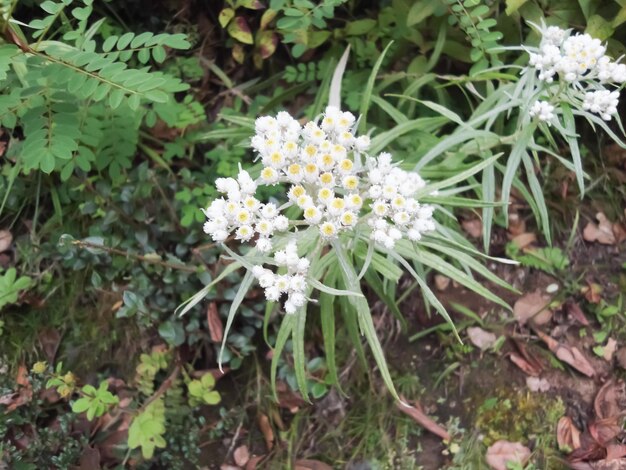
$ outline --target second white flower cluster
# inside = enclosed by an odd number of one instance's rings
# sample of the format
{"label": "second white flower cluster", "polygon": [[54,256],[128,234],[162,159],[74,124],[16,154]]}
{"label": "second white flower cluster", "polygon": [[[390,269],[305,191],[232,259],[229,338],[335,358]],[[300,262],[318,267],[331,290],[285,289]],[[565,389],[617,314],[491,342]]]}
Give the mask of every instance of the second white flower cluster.
{"label": "second white flower cluster", "polygon": [[606,53],[606,48],[599,39],[592,37],[588,34],[571,34],[571,30],[565,30],[555,26],[542,26],[538,28],[542,36],[541,42],[538,48],[529,50],[529,65],[536,71],[538,79],[546,84],[544,92],[548,95],[547,101],[541,100],[536,101],[530,106],[529,115],[549,124],[555,116],[555,107],[562,101],[571,98],[573,104],[587,111],[597,114],[604,120],[610,120],[617,112],[619,92],[605,88],[612,85],[620,86],[626,83],[626,65],[612,60]]}

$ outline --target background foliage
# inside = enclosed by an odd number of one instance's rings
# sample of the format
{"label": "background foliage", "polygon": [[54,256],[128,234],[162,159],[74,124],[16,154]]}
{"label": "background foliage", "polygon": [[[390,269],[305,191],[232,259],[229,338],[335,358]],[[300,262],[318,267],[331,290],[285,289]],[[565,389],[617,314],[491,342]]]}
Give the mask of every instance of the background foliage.
{"label": "background foliage", "polygon": [[[237,429],[247,413],[234,401],[217,403],[209,370],[215,369],[220,332],[242,277],[233,272],[182,320],[173,313],[178,305],[214,279],[225,268],[219,252],[201,233],[202,208],[212,196],[215,177],[232,175],[240,162],[246,169],[255,166],[247,146],[255,116],[285,108],[298,117],[316,117],[326,103],[331,73],[347,44],[351,49],[341,100],[372,132],[374,149],[388,149],[411,169],[454,129],[456,119],[467,121],[480,103],[480,96],[515,78],[488,67],[525,62],[525,55],[496,47],[538,41],[528,23],[547,16],[552,24],[584,30],[606,41],[614,58],[625,52],[626,8],[622,2],[564,0],[456,1],[422,0],[228,1],[150,2],[142,1],[0,1],[0,57],[0,355],[4,372],[0,377],[0,397],[13,396],[0,420],[0,458],[12,468],[38,468],[51,462],[60,469],[77,465],[88,449],[126,425],[127,436],[112,443],[102,461],[112,465],[130,461],[135,467],[200,465],[200,434],[214,442]],[[269,375],[261,364],[275,343],[278,322],[268,321],[262,291],[250,290],[227,340],[224,365],[242,379],[266,383]],[[605,164],[597,149],[598,136],[587,127],[581,127],[583,163],[606,203],[608,218],[620,216],[625,189],[617,174],[601,172]],[[428,180],[443,180],[508,147],[499,142],[487,151],[467,143],[444,152],[419,171]],[[324,357],[323,324],[312,323],[307,349],[306,388],[315,400],[327,395],[334,378]],[[463,198],[496,196],[478,178],[445,193],[461,215],[481,210]],[[546,199],[560,192],[548,183],[559,171],[554,157],[543,153],[531,162]],[[276,363],[278,378],[295,390],[298,381],[291,356],[294,344],[285,343],[286,355]],[[572,218],[571,205],[542,219],[544,234]],[[494,230],[507,224],[507,211],[490,207]],[[368,283],[393,297],[396,283],[373,278]],[[527,176],[521,175],[511,191],[516,198],[534,200],[524,194]],[[563,259],[548,250],[548,269],[563,270]],[[451,217],[442,217],[441,224],[455,234],[459,224]],[[358,336],[354,328],[337,332],[338,342]],[[526,254],[507,253],[534,267],[540,262]],[[115,419],[110,427],[91,427],[97,420]],[[511,132],[505,120],[495,125],[501,135]],[[338,360],[352,361],[349,352],[338,349]],[[319,308],[330,312],[333,301],[324,298]],[[357,345],[355,355],[366,365],[365,351]],[[39,360],[48,362],[38,371],[33,367]],[[402,299],[389,302],[394,313]],[[350,311],[340,298],[338,311]],[[573,184],[568,191],[578,199],[578,191]]]}

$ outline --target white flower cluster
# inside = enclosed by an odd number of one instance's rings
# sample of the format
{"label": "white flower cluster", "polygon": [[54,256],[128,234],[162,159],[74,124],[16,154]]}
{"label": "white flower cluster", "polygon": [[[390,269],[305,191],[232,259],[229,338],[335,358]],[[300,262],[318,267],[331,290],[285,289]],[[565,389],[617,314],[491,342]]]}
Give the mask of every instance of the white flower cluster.
{"label": "white flower cluster", "polygon": [[530,117],[538,117],[539,120],[544,121],[550,123],[549,121],[554,118],[554,106],[544,101],[535,101],[529,111]]}
{"label": "white flower cluster", "polygon": [[[403,237],[417,242],[424,232],[434,230],[433,207],[419,204],[414,194],[426,184],[417,173],[405,171],[392,164],[391,155],[385,152],[373,158],[366,153],[370,145],[369,136],[354,136],[356,120],[353,114],[329,106],[318,122],[310,122],[303,126],[286,112],[281,112],[275,117],[265,116],[258,119],[255,124],[256,133],[251,142],[263,165],[256,181],[241,167],[237,178],[219,178],[216,182],[216,189],[225,196],[215,199],[204,212],[207,217],[204,229],[216,242],[224,242],[234,231],[235,239],[244,242],[256,241],[257,250],[262,253],[271,253],[275,234],[302,227],[313,227],[325,242],[335,238],[342,232],[352,230],[359,224],[367,231],[369,226],[373,242],[390,250]],[[287,268],[288,273],[279,275],[261,266],[255,266],[253,273],[265,291],[268,300],[277,301],[286,294],[285,311],[292,313],[305,304],[307,260],[298,257],[296,244],[292,241],[285,250],[275,252],[274,259],[278,266]],[[273,186],[280,183],[287,185],[284,204],[263,203],[254,196],[259,185]],[[288,208],[297,208],[297,220],[290,220],[282,213]]]}
{"label": "white flower cluster", "polygon": [[425,186],[424,180],[416,172],[408,172],[392,165],[391,160],[391,155],[387,153],[382,153],[376,158],[368,158],[367,163],[368,168],[367,177],[369,184],[368,197],[372,199],[371,210],[373,217],[369,219],[368,223],[372,229],[371,237],[378,243],[390,249],[405,235],[412,241],[417,241],[421,239],[422,233],[434,230],[433,207],[426,205],[420,205],[413,196],[417,191]]}
{"label": "white flower cluster", "polygon": [[[615,111],[617,104],[611,104],[619,98],[603,86],[607,84],[621,85],[626,83],[626,65],[614,61],[606,55],[606,48],[599,39],[594,38],[587,34],[577,34],[571,35],[569,30],[564,30],[555,26],[544,27],[540,28],[542,39],[538,49],[529,52],[529,65],[537,71],[539,80],[550,84],[557,78],[571,85],[579,99],[584,99],[583,109],[599,114],[604,120],[610,120]],[[543,102],[535,102],[530,111],[531,116],[536,116],[541,120],[546,121],[553,118],[553,109],[549,111],[546,106],[551,104]]]}
{"label": "white flower cluster", "polygon": [[308,224],[318,226],[321,234],[327,238],[334,238],[340,231],[354,227],[358,220],[358,213],[363,203],[361,196],[358,194],[359,180],[351,153],[366,151],[370,143],[368,136],[355,137],[352,131],[355,121],[355,116],[348,112],[342,112],[336,108],[328,107],[320,125],[310,121],[303,127],[286,112],[279,113],[275,119],[266,115],[256,120],[256,134],[252,140],[252,146],[259,154],[264,166],[260,175],[260,182],[271,185],[281,182],[292,184],[288,192],[289,203],[302,209],[304,221]]}
{"label": "white flower cluster", "polygon": [[420,205],[412,196],[426,184],[417,173],[404,171],[392,164],[390,154],[382,153],[376,158],[367,156],[365,167],[361,166],[361,155],[369,149],[370,141],[368,136],[355,137],[353,129],[356,120],[353,114],[328,106],[319,124],[310,122],[303,126],[286,112],[281,112],[275,117],[265,116],[257,119],[255,125],[256,133],[251,142],[253,149],[258,153],[263,164],[259,178],[255,181],[241,168],[237,178],[221,178],[216,181],[217,190],[227,196],[213,201],[205,211],[208,219],[203,229],[217,242],[223,242],[233,230],[237,239],[245,243],[258,234],[256,245],[260,252],[270,252],[272,247],[271,238],[274,233],[288,230],[290,222],[274,203],[263,204],[254,197],[258,185],[290,184],[285,207],[296,206],[302,210],[302,219],[297,224],[316,226],[324,239],[333,239],[342,231],[353,229],[361,219],[360,215],[365,199],[372,199],[370,207],[375,217],[369,219],[373,240],[389,249],[404,235],[413,240],[419,240],[423,232],[434,229],[431,207]]}
{"label": "white flower cluster", "polygon": [[296,243],[291,241],[284,250],[275,252],[274,257],[277,266],[287,268],[287,274],[276,274],[260,265],[253,266],[252,273],[259,282],[260,286],[265,289],[265,296],[267,300],[277,302],[283,294],[287,296],[284,306],[286,313],[291,314],[295,313],[297,309],[303,306],[307,303],[306,294],[307,283],[306,278],[309,266],[309,260],[298,256]]}
{"label": "white flower cluster", "polygon": [[568,32],[552,25],[542,32],[542,40],[537,53],[531,53],[529,62],[539,73],[539,79],[552,83],[556,74],[568,82],[573,82],[588,79],[597,79],[600,71],[606,72],[609,68],[609,64],[612,64],[611,69],[616,73],[605,75],[606,81],[621,83],[626,80],[626,66],[621,67],[617,64],[612,62],[605,54],[606,50],[599,39],[593,38],[587,34],[577,34],[570,36]]}
{"label": "white flower cluster", "polygon": [[256,232],[259,236],[256,247],[262,252],[267,252],[271,250],[270,236],[276,231],[282,232],[288,229],[289,221],[284,215],[280,215],[277,206],[272,203],[263,204],[254,197],[257,187],[256,183],[247,172],[240,169],[237,179],[231,178],[217,178],[216,187],[220,193],[226,194],[226,199],[222,197],[214,200],[204,212],[208,219],[204,225],[204,232],[210,235],[215,242],[223,242],[234,229],[235,238],[242,241],[250,241]]}
{"label": "white flower cluster", "polygon": [[583,109],[599,114],[605,120],[610,120],[612,116],[617,113],[617,108],[619,101],[619,91],[599,90],[591,92],[587,92],[585,95],[583,105]]}

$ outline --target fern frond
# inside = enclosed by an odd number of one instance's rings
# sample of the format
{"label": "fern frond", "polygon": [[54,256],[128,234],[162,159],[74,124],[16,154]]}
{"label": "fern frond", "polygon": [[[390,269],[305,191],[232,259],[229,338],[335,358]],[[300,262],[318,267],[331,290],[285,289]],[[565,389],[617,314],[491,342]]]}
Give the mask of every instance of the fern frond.
{"label": "fern frond", "polygon": [[132,32],[128,32],[121,36],[110,36],[104,42],[102,48],[103,52],[107,53],[107,57],[126,62],[136,54],[138,61],[143,64],[149,63],[150,57],[158,63],[162,63],[165,59],[167,55],[165,48],[184,50],[188,49],[191,45],[187,40],[184,34],[155,34],[146,32],[136,35]]}

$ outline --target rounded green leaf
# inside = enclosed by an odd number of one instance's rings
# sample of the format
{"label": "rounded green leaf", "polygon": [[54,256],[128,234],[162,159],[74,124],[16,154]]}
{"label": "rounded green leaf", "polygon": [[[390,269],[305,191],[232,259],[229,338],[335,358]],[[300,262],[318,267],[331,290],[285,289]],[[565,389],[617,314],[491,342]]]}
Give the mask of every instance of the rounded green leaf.
{"label": "rounded green leaf", "polygon": [[208,392],[203,395],[203,399],[206,404],[213,405],[220,403],[221,399],[221,398],[220,394],[216,391],[210,391],[212,392]]}
{"label": "rounded green leaf", "polygon": [[252,36],[251,31],[245,18],[240,16],[238,16],[229,24],[227,30],[230,36],[242,43],[251,45],[254,41]]}

